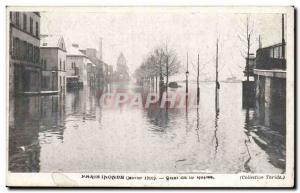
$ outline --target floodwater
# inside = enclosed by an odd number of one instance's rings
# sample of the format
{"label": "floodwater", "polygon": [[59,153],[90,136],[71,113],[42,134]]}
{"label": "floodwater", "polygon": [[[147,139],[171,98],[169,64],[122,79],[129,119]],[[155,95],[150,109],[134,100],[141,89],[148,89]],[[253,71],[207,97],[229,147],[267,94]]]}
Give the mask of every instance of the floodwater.
{"label": "floodwater", "polygon": [[[188,109],[182,108],[137,108],[131,107],[103,108],[100,102],[100,97],[102,93],[118,91],[147,94],[147,89],[133,84],[113,85],[103,90],[93,91],[88,89],[77,91],[68,92],[63,95],[21,97],[10,100],[9,129],[9,171],[14,172],[143,172],[166,173],[239,173],[243,172],[256,173],[285,173],[285,122],[284,116],[285,109],[277,105],[267,105],[256,102],[253,107],[242,106],[242,83],[221,83],[221,88],[219,92],[219,105],[216,111],[215,104],[215,83],[200,83],[200,101],[199,108]],[[189,85],[191,93],[197,87],[194,83]],[[183,84],[177,91],[186,91]]]}

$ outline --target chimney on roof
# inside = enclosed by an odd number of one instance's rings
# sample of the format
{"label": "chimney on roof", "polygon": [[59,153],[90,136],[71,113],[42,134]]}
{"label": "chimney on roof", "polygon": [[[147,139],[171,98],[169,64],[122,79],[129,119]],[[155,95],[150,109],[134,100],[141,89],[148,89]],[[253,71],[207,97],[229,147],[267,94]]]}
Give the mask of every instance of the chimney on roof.
{"label": "chimney on roof", "polygon": [[74,44],[73,42],[72,47],[77,48],[79,47],[79,45],[75,43]]}

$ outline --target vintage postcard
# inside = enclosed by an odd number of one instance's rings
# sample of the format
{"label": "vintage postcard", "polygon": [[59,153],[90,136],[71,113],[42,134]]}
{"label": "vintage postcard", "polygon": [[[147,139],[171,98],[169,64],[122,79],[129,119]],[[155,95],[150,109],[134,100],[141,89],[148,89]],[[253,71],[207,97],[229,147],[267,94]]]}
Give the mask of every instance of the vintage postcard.
{"label": "vintage postcard", "polygon": [[50,7],[7,6],[6,66],[7,74],[7,187],[27,186],[68,187],[285,187],[290,188],[294,186],[294,64],[294,7],[233,7],[81,7]]}

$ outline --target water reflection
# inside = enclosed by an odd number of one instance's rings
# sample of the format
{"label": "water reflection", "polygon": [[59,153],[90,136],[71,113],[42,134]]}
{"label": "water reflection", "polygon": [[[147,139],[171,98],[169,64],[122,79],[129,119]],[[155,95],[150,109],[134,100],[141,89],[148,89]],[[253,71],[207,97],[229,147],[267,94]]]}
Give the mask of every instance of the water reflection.
{"label": "water reflection", "polygon": [[[215,146],[215,151],[214,158],[216,158],[217,153],[219,144],[217,132],[218,132],[218,125],[219,113],[220,112],[219,109],[218,105],[219,107],[217,100],[216,103],[216,107],[215,122],[215,128],[214,132]],[[217,91],[216,95],[218,93]]]}
{"label": "water reflection", "polygon": [[[285,128],[286,126],[283,120],[285,120],[285,109],[281,108],[277,108],[278,105],[273,105],[266,108],[265,103],[257,101],[255,103],[255,108],[246,108],[245,130],[246,129],[245,133],[261,148],[269,155],[269,162],[276,167],[281,168],[285,171],[285,156],[286,158],[285,149],[286,140],[285,137],[286,130]],[[250,140],[247,141],[250,143]],[[280,117],[277,115],[281,115]],[[273,115],[276,114],[277,116]]]}
{"label": "water reflection", "polygon": [[[143,104],[150,89],[129,83],[108,85],[95,91],[88,88],[59,95],[51,96],[40,96],[20,97],[10,101],[9,134],[9,170],[13,172],[52,172],[56,171],[65,172],[163,172],[228,173],[250,172],[257,173],[281,173],[285,171],[285,118],[277,115],[285,112],[285,107],[256,102],[255,105],[248,107],[244,105],[242,99],[236,96],[242,96],[241,84],[222,84],[222,89],[215,93],[214,84],[208,83],[201,83],[200,102],[197,108],[192,109],[188,108],[159,108],[159,104],[153,104],[148,108],[128,108],[120,106],[116,109],[106,109],[99,103],[101,96],[105,93],[141,93],[143,97]],[[188,91],[196,93],[196,85],[191,83]],[[183,86],[176,91],[184,91],[186,87]]]}
{"label": "water reflection", "polygon": [[10,124],[9,131],[9,170],[16,172],[38,172],[40,169],[40,154],[41,144],[46,143],[53,143],[53,141],[63,141],[63,136],[64,126],[63,122],[64,118],[64,97],[62,96],[41,97],[37,96],[32,96],[28,97],[19,97],[11,99],[14,106],[13,110],[14,124]]}
{"label": "water reflection", "polygon": [[246,172],[251,172],[251,170],[249,164],[249,163],[251,159],[251,155],[250,153],[248,144],[252,143],[251,142],[250,138],[251,134],[250,136],[250,131],[248,130],[250,126],[250,122],[249,107],[247,107],[246,110],[245,116],[246,114],[245,121],[245,125],[244,130],[245,128],[245,133],[247,137],[245,140],[245,146],[247,150],[247,153],[249,157],[245,162],[244,164],[244,168]]}

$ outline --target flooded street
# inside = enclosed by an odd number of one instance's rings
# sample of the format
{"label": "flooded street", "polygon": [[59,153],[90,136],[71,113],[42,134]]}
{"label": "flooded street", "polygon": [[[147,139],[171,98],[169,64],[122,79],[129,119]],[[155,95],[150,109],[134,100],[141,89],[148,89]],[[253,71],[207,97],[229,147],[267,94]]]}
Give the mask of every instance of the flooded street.
{"label": "flooded street", "polygon": [[[134,84],[122,85],[114,85],[101,91],[84,90],[68,92],[64,95],[20,97],[10,101],[9,156],[9,170],[13,172],[141,172],[164,173],[239,173],[243,172],[256,173],[285,173],[285,124],[285,120],[282,116],[285,112],[283,108],[274,106],[267,108],[261,104],[257,103],[252,107],[243,107],[241,83],[222,83],[219,95],[219,113],[215,109],[215,83],[202,82],[200,86],[200,101],[199,108],[192,109],[178,108],[171,109],[159,108],[102,108],[99,102],[101,94],[107,92],[114,92],[119,89],[125,92],[146,94],[147,89]],[[189,87],[192,93],[196,88],[196,84],[190,84]],[[186,86],[182,85],[177,91],[184,92]]]}

